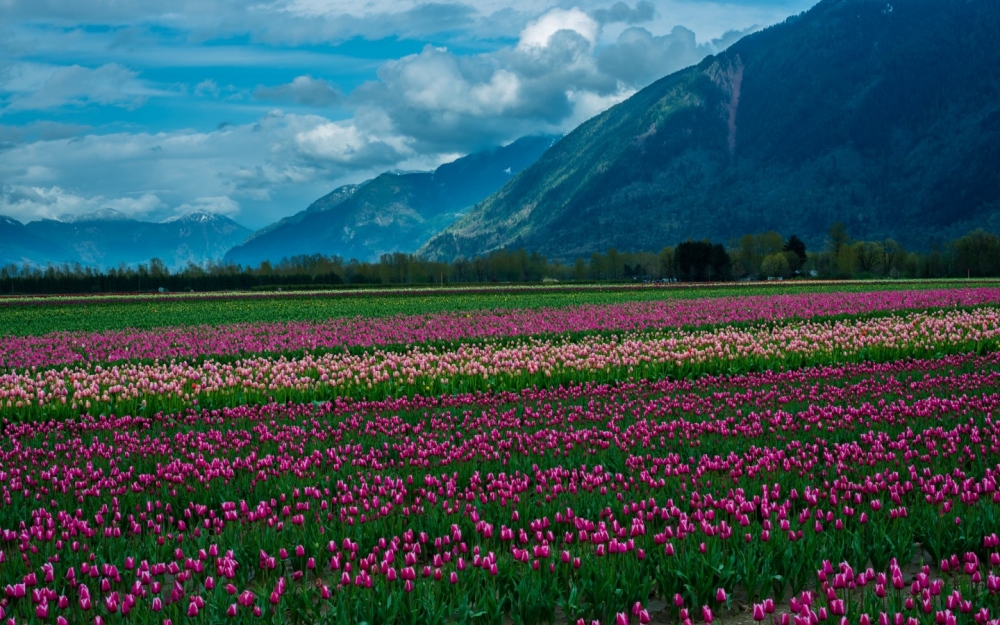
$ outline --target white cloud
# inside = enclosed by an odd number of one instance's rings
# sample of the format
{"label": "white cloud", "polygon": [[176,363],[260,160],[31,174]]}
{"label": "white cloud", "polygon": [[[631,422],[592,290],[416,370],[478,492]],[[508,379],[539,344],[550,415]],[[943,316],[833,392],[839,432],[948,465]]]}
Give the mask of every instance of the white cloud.
{"label": "white cloud", "polygon": [[7,68],[0,77],[0,93],[8,93],[7,101],[2,110],[6,112],[51,109],[63,106],[81,106],[89,104],[135,107],[141,105],[149,96],[166,94],[152,88],[137,78],[137,73],[115,63],[109,63],[93,69],[78,65],[58,66],[33,63],[18,63]]}
{"label": "white cloud", "polygon": [[[279,0],[251,3],[232,0],[96,0],[69,3],[63,0],[1,0],[5,22],[22,28],[27,25],[48,24],[60,26],[56,39],[47,43],[37,41],[38,33],[9,42],[0,37],[0,45],[32,47],[39,44],[65,52],[88,53],[113,49],[124,50],[147,63],[173,63],[173,55],[180,55],[182,63],[208,66],[220,64],[256,65],[273,62],[275,57],[304,57],[315,53],[289,49],[269,53],[241,46],[184,47],[165,55],[148,42],[171,38],[190,43],[248,35],[252,41],[283,45],[340,43],[359,36],[373,41],[383,37],[422,39],[434,34],[463,41],[517,37],[527,24],[553,9],[587,12],[603,24],[645,22],[653,32],[667,32],[676,24],[686,24],[706,40],[721,36],[725,31],[744,29],[754,24],[770,24],[812,6],[815,0],[675,0],[637,1],[631,6],[610,0],[477,0],[430,2],[423,0]],[[115,27],[96,31],[68,30],[84,23]],[[649,4],[655,4],[655,19],[649,21]]]}
{"label": "white cloud", "polygon": [[573,104],[573,112],[568,125],[576,126],[634,95],[637,90],[621,85],[618,91],[601,96],[587,91],[571,91],[567,93],[567,97]]}
{"label": "white cloud", "polygon": [[528,24],[521,33],[518,45],[520,49],[543,48],[547,47],[556,33],[563,30],[568,30],[579,34],[592,44],[596,42],[599,29],[599,25],[595,20],[579,9],[574,8],[569,10],[559,9],[554,9],[548,12],[538,19]]}
{"label": "white cloud", "polygon": [[86,198],[67,191],[57,186],[49,187],[17,185],[6,185],[0,188],[0,213],[14,218],[23,222],[43,218],[53,219],[64,214],[81,214],[97,209],[93,198]]}
{"label": "white cloud", "polygon": [[314,107],[326,107],[338,104],[342,98],[342,93],[329,81],[322,79],[316,79],[308,75],[297,76],[291,83],[271,87],[258,87],[253,96],[260,100],[271,100],[291,102]]}
{"label": "white cloud", "polygon": [[[812,0],[735,0],[731,2],[663,0],[485,0],[440,3],[417,0],[279,0],[249,4],[235,0],[96,0],[73,4],[58,0],[0,0],[5,22],[0,28],[0,116],[9,113],[0,129],[0,212],[23,218],[87,212],[107,207],[145,218],[164,218],[197,209],[237,216],[246,225],[259,226],[300,209],[338,183],[357,182],[391,168],[427,170],[456,155],[532,133],[565,132],[661,76],[694,62],[734,40],[723,32],[772,22],[807,6]],[[148,108],[132,116],[122,112],[164,95],[177,99],[176,114],[153,120]],[[398,42],[350,57],[356,39],[393,38]],[[415,54],[385,60],[409,40],[436,42]],[[178,76],[178,86],[161,86],[144,77]],[[263,112],[275,102],[298,113]],[[336,85],[355,85],[369,80],[344,96]],[[33,123],[14,124],[29,115]]]}
{"label": "white cloud", "polygon": [[[379,80],[367,83],[350,95],[349,102],[378,122],[377,131],[411,137],[416,151],[450,152],[465,151],[486,145],[510,140],[525,134],[565,130],[563,123],[573,112],[566,94],[569,89],[614,89],[614,80],[600,86],[602,79],[594,74],[589,43],[574,33],[563,30],[543,49],[505,48],[493,54],[459,55],[428,46],[421,53],[386,63],[378,71]],[[355,120],[367,130],[367,118]]]}
{"label": "white cloud", "polygon": [[389,166],[400,160],[404,153],[410,151],[399,141],[385,140],[367,133],[350,123],[328,122],[297,133],[294,138],[295,144],[301,153],[317,160],[346,165],[370,166],[380,164]]}
{"label": "white cloud", "polygon": [[124,197],[108,198],[102,195],[88,196],[56,186],[6,185],[0,188],[0,214],[10,216],[23,222],[41,219],[58,219],[78,216],[105,208],[111,208],[132,217],[141,217],[149,214],[162,207],[162,203],[156,195],[147,193],[137,197]]}
{"label": "white cloud", "polygon": [[200,212],[224,215],[230,217],[236,216],[240,211],[240,204],[227,196],[213,196],[211,197],[199,197],[178,206],[174,212],[178,215],[183,215],[196,212]]}
{"label": "white cloud", "polygon": [[598,70],[605,75],[617,77],[620,81],[633,87],[641,87],[669,74],[699,62],[708,55],[721,51],[749,32],[748,31],[730,32],[718,39],[702,43],[697,42],[695,32],[677,25],[668,34],[656,36],[644,27],[629,27],[622,32],[614,44],[601,47],[597,52],[596,59]]}
{"label": "white cloud", "polygon": [[220,95],[221,91],[218,85],[214,80],[207,79],[196,84],[194,90],[195,94],[200,96],[217,97]]}
{"label": "white cloud", "polygon": [[[598,45],[600,26],[596,20],[577,8],[550,10],[525,26],[517,43],[486,54],[458,55],[440,47],[427,46],[419,53],[384,63],[378,70],[378,80],[367,83],[352,93],[347,102],[371,116],[378,111],[378,125],[367,125],[364,119],[354,118],[357,127],[374,134],[392,134],[411,138],[413,151],[467,151],[532,133],[564,132],[631,95],[657,78],[697,62],[735,39],[698,44],[692,31],[681,28],[659,38],[642,27],[627,28],[615,41]],[[629,19],[623,6],[607,19]],[[639,3],[641,18],[650,12]]]}
{"label": "white cloud", "polygon": [[165,207],[164,203],[154,193],[144,193],[136,197],[126,197],[110,199],[102,199],[100,203],[102,208],[111,208],[121,213],[134,217],[140,217],[152,214],[156,211]]}
{"label": "white cloud", "polygon": [[[367,179],[399,163],[437,162],[437,154],[415,154],[401,136],[372,134],[347,122],[335,122],[321,116],[288,114],[275,110],[252,123],[231,125],[209,132],[182,130],[173,132],[92,134],[67,139],[37,140],[12,145],[0,152],[0,180],[4,181],[0,212],[23,221],[65,215],[77,215],[108,207],[130,215],[157,220],[198,210],[227,214],[254,228],[304,207],[335,185]],[[283,212],[274,215],[275,202]]]}
{"label": "white cloud", "polygon": [[472,58],[458,56],[439,48],[427,47],[421,54],[408,56],[402,59],[385,64],[379,71],[382,84],[404,99],[408,106],[425,111],[433,111],[446,117],[456,114],[466,114],[476,116],[493,116],[506,114],[519,103],[520,80],[516,75],[487,56]]}

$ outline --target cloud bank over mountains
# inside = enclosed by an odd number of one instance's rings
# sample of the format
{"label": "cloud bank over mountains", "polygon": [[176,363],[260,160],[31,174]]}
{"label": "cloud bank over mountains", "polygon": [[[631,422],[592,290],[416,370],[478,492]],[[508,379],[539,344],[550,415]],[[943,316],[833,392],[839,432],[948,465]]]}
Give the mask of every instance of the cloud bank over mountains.
{"label": "cloud bank over mountains", "polygon": [[488,0],[474,4],[327,0],[289,0],[255,5],[226,0],[120,3],[110,0],[80,3],[51,0],[8,0],[0,30],[0,213],[25,221],[113,209],[137,218],[158,220],[196,210],[221,213],[255,228],[298,210],[336,185],[363,180],[385,170],[429,169],[474,150],[529,134],[565,132],[659,78],[724,48],[744,34],[807,8],[809,2],[752,0],[712,3],[674,0],[626,2],[540,2]]}

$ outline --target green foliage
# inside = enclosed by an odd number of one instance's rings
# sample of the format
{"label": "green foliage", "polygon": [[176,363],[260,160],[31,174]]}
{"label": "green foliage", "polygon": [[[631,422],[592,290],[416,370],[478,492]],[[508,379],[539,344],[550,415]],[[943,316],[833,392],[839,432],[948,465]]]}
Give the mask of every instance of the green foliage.
{"label": "green foliage", "polygon": [[730,244],[733,249],[731,254],[735,266],[734,273],[741,276],[759,274],[762,270],[762,263],[765,257],[778,253],[785,247],[781,235],[773,231],[763,233],[743,235],[735,245]]}
{"label": "green foliage", "polygon": [[792,234],[785,243],[782,249],[787,252],[793,253],[798,258],[798,264],[792,267],[796,269],[807,261],[807,251],[805,243],[796,235]]}
{"label": "green foliage", "polygon": [[761,271],[765,277],[780,277],[784,278],[790,276],[791,267],[784,253],[776,253],[768,256],[761,262]]}
{"label": "green foliage", "polygon": [[731,264],[730,257],[721,244],[713,244],[707,241],[686,241],[678,245],[674,251],[674,260],[679,277],[686,281],[726,280],[730,277]]}
{"label": "green foliage", "polygon": [[995,234],[979,229],[954,242],[956,270],[960,275],[964,271],[967,275],[976,276],[993,275],[1000,271],[1000,238]]}
{"label": "green foliage", "polygon": [[882,246],[878,242],[860,241],[853,245],[854,256],[858,270],[862,275],[874,273],[877,268],[881,266],[884,253]]}

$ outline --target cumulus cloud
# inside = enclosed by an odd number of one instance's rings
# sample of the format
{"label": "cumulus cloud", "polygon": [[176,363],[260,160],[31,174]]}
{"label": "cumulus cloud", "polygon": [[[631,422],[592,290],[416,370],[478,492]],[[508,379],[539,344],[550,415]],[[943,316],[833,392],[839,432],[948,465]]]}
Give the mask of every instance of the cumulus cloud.
{"label": "cumulus cloud", "polygon": [[578,112],[594,110],[590,105],[597,102],[618,102],[635,90],[615,77],[601,72],[595,61],[599,24],[580,9],[554,9],[525,25],[516,44],[488,53],[469,55],[455,54],[444,48],[427,46],[419,53],[384,63],[378,70],[378,80],[364,84],[353,92],[347,101],[377,121],[373,125],[364,117],[355,120],[365,128],[412,138],[416,151],[466,151],[531,133],[564,132],[583,119]]}
{"label": "cumulus cloud", "polygon": [[600,24],[621,23],[633,24],[647,22],[653,19],[656,11],[654,5],[650,2],[646,0],[640,0],[634,8],[630,7],[624,2],[617,2],[609,8],[603,8],[595,10],[592,14],[593,18]]}
{"label": "cumulus cloud", "polygon": [[228,196],[212,196],[210,197],[200,197],[196,198],[190,202],[183,203],[174,210],[177,215],[184,215],[192,213],[207,213],[223,215],[230,217],[236,216],[240,211],[240,204]]}
{"label": "cumulus cloud", "polygon": [[[106,207],[154,220],[200,210],[227,214],[254,228],[300,209],[335,185],[367,179],[387,169],[429,169],[460,154],[529,134],[565,132],[660,77],[727,46],[751,23],[770,23],[812,0],[779,0],[780,10],[759,0],[724,0],[720,3],[656,0],[493,0],[429,2],[415,0],[278,0],[248,5],[237,0],[136,0],[125,5],[116,0],[69,3],[58,0],[0,0],[8,23],[0,28],[0,141],[0,212],[23,218],[80,214]],[[717,40],[720,22],[738,30]],[[412,41],[435,42],[413,54]],[[296,114],[266,109],[280,104]],[[167,106],[162,97],[176,98],[177,106]],[[153,83],[152,76],[177,84]]]}
{"label": "cumulus cloud", "polygon": [[635,86],[644,85],[664,76],[699,62],[708,55],[723,50],[748,32],[730,32],[721,38],[703,43],[697,43],[695,32],[677,25],[670,33],[660,36],[655,36],[643,27],[630,27],[623,31],[614,44],[603,48],[596,54],[596,63],[600,72],[617,77],[625,83]]}
{"label": "cumulus cloud", "polygon": [[456,54],[442,47],[427,46],[419,53],[384,63],[378,70],[378,80],[363,84],[346,101],[378,121],[368,125],[363,117],[354,120],[359,127],[374,134],[387,133],[412,138],[415,151],[466,151],[526,134],[544,132],[564,132],[626,98],[658,78],[692,64],[732,43],[745,33],[734,32],[714,41],[698,42],[694,32],[681,26],[659,37],[642,27],[628,27],[612,42],[600,44],[601,21],[633,21],[652,17],[652,6],[639,1],[634,8],[619,3],[600,13],[588,14],[579,9],[552,9],[525,25],[516,44],[483,54]]}
{"label": "cumulus cloud", "polygon": [[148,215],[161,208],[163,204],[155,194],[148,193],[135,197],[106,197],[102,195],[86,195],[56,186],[30,185],[15,185],[0,186],[0,213],[24,222],[42,219],[68,219],[103,209],[110,208],[131,217],[142,217]]}
{"label": "cumulus cloud", "polygon": [[7,95],[3,111],[7,112],[50,109],[65,106],[81,106],[89,104],[122,106],[131,108],[141,105],[149,96],[165,94],[150,87],[137,78],[138,74],[114,62],[94,68],[83,67],[79,65],[63,66],[46,65],[34,63],[18,63],[7,68],[0,79],[0,93]]}
{"label": "cumulus cloud", "polygon": [[390,165],[401,160],[406,149],[400,140],[386,139],[367,133],[351,123],[328,122],[295,134],[295,143],[301,154],[320,162],[326,162],[359,167],[368,167],[380,165]]}
{"label": "cumulus cloud", "polygon": [[267,100],[291,102],[308,106],[325,107],[336,105],[341,101],[342,97],[340,90],[328,81],[323,79],[315,79],[308,75],[303,75],[295,78],[291,83],[270,87],[258,87],[253,96],[259,100]]}
{"label": "cumulus cloud", "polygon": [[[407,160],[419,163],[421,156],[434,160],[434,155],[416,155],[401,136],[376,136],[345,122],[337,122],[318,115],[296,115],[274,110],[251,123],[230,125],[206,133],[187,130],[153,133],[123,132],[24,142],[0,150],[0,178],[5,184],[0,202],[0,213],[22,220],[79,215],[103,208],[113,208],[129,215],[156,220],[200,210],[225,214],[255,228],[305,206],[337,184],[360,181]],[[284,210],[275,217],[274,202]]]}
{"label": "cumulus cloud", "polygon": [[23,222],[38,219],[53,219],[65,214],[92,212],[97,207],[92,198],[86,198],[67,191],[57,186],[48,187],[20,185],[4,185],[0,190],[0,213],[14,218]]}
{"label": "cumulus cloud", "polygon": [[[61,0],[4,0],[2,4],[6,21],[11,24],[53,24],[61,27],[57,43],[67,43],[67,29],[83,24],[95,24],[113,28],[92,32],[71,31],[70,44],[89,38],[105,39],[103,46],[111,45],[148,58],[150,39],[169,37],[175,32],[180,40],[195,42],[249,36],[253,41],[284,45],[341,43],[356,37],[375,40],[386,37],[445,40],[516,38],[526,22],[552,9],[577,7],[602,24],[621,23],[634,24],[648,21],[651,6],[655,4],[655,14],[674,20],[667,27],[680,23],[692,27],[702,36],[714,37],[722,33],[713,29],[744,28],[754,23],[772,23],[812,5],[815,0],[721,0],[717,2],[692,2],[688,0],[640,0],[632,7],[613,0],[492,0],[429,2],[421,0],[272,0],[262,3],[247,3],[236,0],[136,0],[125,4],[117,0],[92,0],[74,3]],[[199,50],[211,60],[228,46],[214,46]],[[187,55],[191,48],[184,48],[186,62],[197,62],[197,55]],[[34,46],[37,32],[22,42]]]}
{"label": "cumulus cloud", "polygon": [[569,10],[559,9],[553,9],[538,19],[528,24],[521,33],[518,45],[520,49],[541,48],[548,47],[554,35],[561,31],[569,31],[578,34],[592,44],[596,41],[599,29],[599,25],[595,20],[579,9],[575,8]]}

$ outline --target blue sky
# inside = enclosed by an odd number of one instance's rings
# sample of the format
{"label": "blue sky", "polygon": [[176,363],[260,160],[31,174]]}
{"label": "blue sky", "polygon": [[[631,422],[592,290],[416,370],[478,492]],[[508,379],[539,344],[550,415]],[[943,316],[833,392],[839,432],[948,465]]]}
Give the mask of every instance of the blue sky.
{"label": "blue sky", "polygon": [[0,0],[0,212],[22,221],[73,216],[109,207],[140,219],[159,220],[198,210],[225,214],[254,229],[298,211],[340,184],[363,181],[385,170],[427,170],[469,152],[529,134],[565,132],[660,77],[694,63],[746,34],[809,8],[813,0],[629,0],[521,0],[427,3],[411,0],[271,0],[259,3],[230,0]]}

